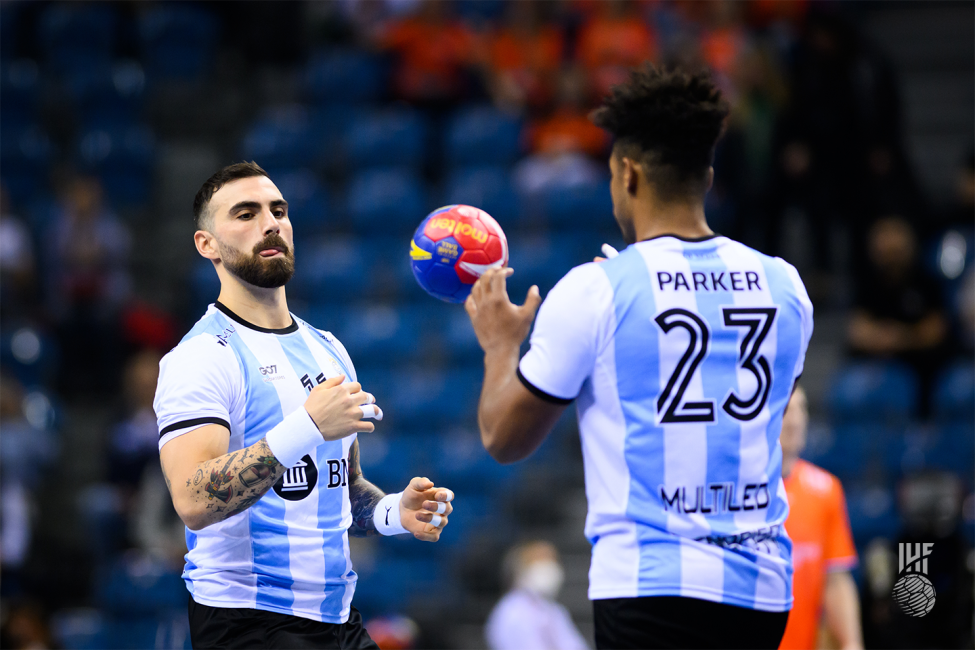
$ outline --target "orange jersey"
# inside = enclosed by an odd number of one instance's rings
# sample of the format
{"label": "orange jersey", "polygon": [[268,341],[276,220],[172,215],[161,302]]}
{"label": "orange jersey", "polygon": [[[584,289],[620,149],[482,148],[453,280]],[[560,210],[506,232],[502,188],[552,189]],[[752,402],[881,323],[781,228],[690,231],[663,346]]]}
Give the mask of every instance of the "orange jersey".
{"label": "orange jersey", "polygon": [[812,464],[800,459],[784,482],[789,502],[790,512],[785,524],[789,536],[793,542],[794,581],[793,586],[794,604],[780,648],[784,650],[811,650],[815,647],[822,606],[823,589],[827,572],[848,570],[856,565],[857,557],[850,529],[844,494],[840,481],[830,473]]}

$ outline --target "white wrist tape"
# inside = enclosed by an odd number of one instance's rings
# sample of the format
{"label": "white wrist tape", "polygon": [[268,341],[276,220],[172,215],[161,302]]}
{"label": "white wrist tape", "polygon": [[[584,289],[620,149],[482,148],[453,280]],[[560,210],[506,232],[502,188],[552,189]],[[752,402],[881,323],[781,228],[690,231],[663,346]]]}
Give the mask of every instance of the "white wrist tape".
{"label": "white wrist tape", "polygon": [[374,521],[377,531],[382,535],[387,536],[407,533],[411,532],[403,527],[400,514],[400,502],[404,493],[400,493],[387,495],[379,501],[374,512]]}
{"label": "white wrist tape", "polygon": [[266,441],[270,450],[281,465],[290,468],[296,465],[305,454],[313,454],[315,450],[324,440],[317,426],[304,407],[300,407],[286,417],[266,434]]}

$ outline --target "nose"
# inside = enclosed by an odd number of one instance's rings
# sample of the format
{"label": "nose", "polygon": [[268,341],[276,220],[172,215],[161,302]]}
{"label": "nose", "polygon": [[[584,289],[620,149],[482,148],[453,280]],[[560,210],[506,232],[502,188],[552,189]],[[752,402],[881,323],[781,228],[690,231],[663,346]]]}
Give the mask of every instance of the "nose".
{"label": "nose", "polygon": [[280,234],[280,225],[279,221],[271,211],[267,209],[262,209],[261,214],[261,225],[263,230],[263,234],[266,236],[272,233]]}

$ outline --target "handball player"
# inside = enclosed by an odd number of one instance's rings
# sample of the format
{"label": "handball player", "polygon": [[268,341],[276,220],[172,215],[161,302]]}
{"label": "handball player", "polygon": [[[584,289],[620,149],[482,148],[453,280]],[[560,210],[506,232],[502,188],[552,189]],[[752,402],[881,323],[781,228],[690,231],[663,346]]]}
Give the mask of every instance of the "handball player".
{"label": "handball player", "polygon": [[195,648],[376,648],[351,604],[357,577],[351,565],[348,536],[411,534],[423,541],[437,542],[451,510],[452,492],[418,476],[402,493],[387,495],[362,477],[357,432],[372,432],[382,413],[373,395],[362,390],[349,356],[339,340],[293,316],[288,310],[284,286],[294,273],[294,244],[287,203],[264,171],[254,163],[239,163],[220,170],[204,183],[194,201],[196,251],[212,262],[222,285],[218,298],[180,343],[162,359],[154,407],[158,420],[161,463],[175,508],[186,526],[187,555],[183,576],[188,589],[191,639]]}
{"label": "handball player", "polygon": [[[588,594],[594,605],[595,640],[597,648],[778,648],[793,601],[791,545],[783,527],[789,510],[782,481],[779,436],[784,411],[801,372],[812,327],[812,306],[796,270],[781,259],[769,257],[711,231],[705,217],[704,200],[713,180],[712,159],[729,107],[708,74],[660,70],[649,64],[632,72],[629,82],[615,87],[591,119],[615,138],[610,160],[613,212],[628,247],[617,256],[573,268],[542,301],[534,286],[521,307],[511,303],[505,290],[509,269],[490,269],[477,281],[465,306],[484,352],[485,375],[478,411],[482,442],[495,459],[508,463],[527,457],[538,447],[569,403],[576,401],[589,509],[585,530],[592,547]],[[519,360],[519,351],[538,310],[529,352]]]}

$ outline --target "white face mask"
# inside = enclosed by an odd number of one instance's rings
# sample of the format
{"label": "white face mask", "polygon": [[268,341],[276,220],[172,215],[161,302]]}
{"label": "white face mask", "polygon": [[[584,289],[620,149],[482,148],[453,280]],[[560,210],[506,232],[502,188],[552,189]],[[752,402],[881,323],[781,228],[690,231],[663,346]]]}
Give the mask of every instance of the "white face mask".
{"label": "white face mask", "polygon": [[532,563],[520,574],[516,582],[517,587],[525,589],[545,598],[554,599],[558,593],[564,581],[564,571],[558,562],[551,560],[543,560]]}

